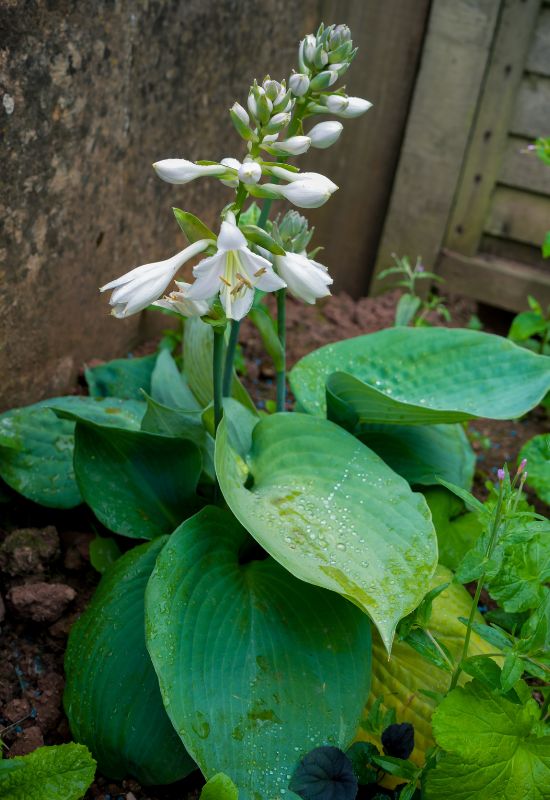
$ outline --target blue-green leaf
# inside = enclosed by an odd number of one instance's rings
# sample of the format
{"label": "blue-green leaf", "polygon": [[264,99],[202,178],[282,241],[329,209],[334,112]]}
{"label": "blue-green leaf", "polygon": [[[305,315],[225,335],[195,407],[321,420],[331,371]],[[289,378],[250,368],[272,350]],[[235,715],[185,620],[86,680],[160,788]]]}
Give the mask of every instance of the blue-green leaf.
{"label": "blue-green leaf", "polygon": [[145,646],[144,619],[144,596],[146,585],[157,557],[165,543],[166,536],[152,542],[136,547],[114,563],[104,575],[90,605],[71,629],[65,663],[67,679],[64,701],[65,708],[74,737],[89,747],[105,775],[117,780],[131,774],[145,784],[171,783],[188,774],[195,766],[182,745],[167,716],[162,703],[157,678]]}
{"label": "blue-green leaf", "polygon": [[210,506],[184,523],[170,538],[158,559],[146,592],[146,626],[148,647],[158,675],[166,710],[186,747],[208,779],[221,770],[237,785],[242,800],[269,800],[282,795],[300,758],[313,747],[328,744],[345,747],[352,741],[369,687],[370,665],[370,626],[365,615],[337,595],[312,586],[289,575],[277,562],[249,549],[253,541],[229,512]]}

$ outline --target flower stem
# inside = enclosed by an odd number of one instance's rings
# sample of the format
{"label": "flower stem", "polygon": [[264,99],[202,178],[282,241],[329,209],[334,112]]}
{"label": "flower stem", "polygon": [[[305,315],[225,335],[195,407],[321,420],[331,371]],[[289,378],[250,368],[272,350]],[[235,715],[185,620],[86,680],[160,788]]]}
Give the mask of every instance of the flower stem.
{"label": "flower stem", "polygon": [[231,324],[230,335],[226,353],[222,392],[224,397],[227,397],[231,395],[233,372],[233,368],[241,321],[239,320],[231,320]]}
{"label": "flower stem", "polygon": [[214,414],[215,430],[217,431],[218,426],[222,418],[223,410],[223,396],[222,387],[223,379],[224,329],[215,327],[213,341],[213,392]]}
{"label": "flower stem", "polygon": [[276,292],[277,300],[277,327],[278,337],[281,344],[282,354],[282,369],[278,371],[276,376],[277,392],[277,411],[284,411],[286,406],[286,289],[282,288]]}
{"label": "flower stem", "polygon": [[[462,653],[459,661],[452,675],[449,691],[454,689],[463,670],[462,666],[467,657],[473,624],[486,574],[485,568],[478,579],[474,596],[468,620],[466,633]],[[500,525],[502,508],[503,494],[503,480],[500,483],[498,500],[493,519],[490,537],[485,556],[485,561],[491,558],[496,541]]]}

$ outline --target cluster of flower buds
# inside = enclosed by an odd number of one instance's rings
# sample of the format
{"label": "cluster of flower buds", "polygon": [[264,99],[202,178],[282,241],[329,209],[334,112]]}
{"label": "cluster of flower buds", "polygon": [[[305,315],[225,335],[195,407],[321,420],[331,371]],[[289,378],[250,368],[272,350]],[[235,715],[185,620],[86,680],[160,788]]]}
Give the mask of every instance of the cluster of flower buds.
{"label": "cluster of flower buds", "polygon": [[249,152],[255,153],[260,147],[273,155],[285,157],[299,155],[307,151],[311,143],[310,138],[303,136],[295,136],[278,143],[279,134],[289,125],[295,101],[284,80],[279,82],[267,76],[260,86],[255,80],[249,91],[246,110],[240,103],[235,102],[230,111],[232,121],[239,135],[247,141]]}
{"label": "cluster of flower buds", "polygon": [[[330,91],[332,87],[348,69],[357,52],[353,45],[350,29],[345,25],[331,25],[325,28],[322,23],[316,34],[309,34],[301,41],[299,49],[299,72],[293,72],[289,79],[289,87],[296,100],[303,105],[302,117],[329,113],[342,118],[351,118],[359,116],[367,111],[373,105],[368,101],[358,97],[349,97],[341,90]],[[338,139],[342,130],[342,124],[336,121],[318,124],[307,134],[311,139],[311,147],[327,148]]]}
{"label": "cluster of flower buds", "polygon": [[272,223],[270,232],[274,239],[285,251],[289,252],[300,253],[305,251],[310,242],[314,232],[314,228],[309,229],[307,219],[297,211],[289,210],[280,220],[280,216]]}

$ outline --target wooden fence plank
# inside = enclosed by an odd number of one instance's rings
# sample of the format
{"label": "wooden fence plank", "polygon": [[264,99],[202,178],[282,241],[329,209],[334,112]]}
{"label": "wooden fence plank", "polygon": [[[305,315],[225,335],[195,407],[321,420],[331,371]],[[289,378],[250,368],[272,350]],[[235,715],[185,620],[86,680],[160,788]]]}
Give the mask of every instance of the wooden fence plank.
{"label": "wooden fence plank", "polygon": [[527,298],[529,294],[534,296],[544,305],[550,304],[550,272],[541,270],[512,261],[481,256],[469,257],[452,251],[442,250],[436,270],[448,283],[451,290],[489,304],[516,312],[524,310],[528,307]]}
{"label": "wooden fence plank", "polygon": [[518,94],[515,108],[510,129],[511,133],[532,138],[550,135],[550,78],[527,73],[522,81]]}
{"label": "wooden fence plank", "polygon": [[[495,0],[434,0],[421,64],[391,200],[378,253],[375,274],[389,265],[393,251],[412,256],[421,255],[427,267],[432,267],[439,252],[454,196],[456,185],[480,91],[500,6]],[[381,282],[371,284],[371,291],[377,293],[382,290]]]}
{"label": "wooden fence plank", "polygon": [[536,245],[542,245],[546,233],[550,227],[550,198],[542,195],[530,194],[523,191],[504,187],[497,187],[492,200],[490,211],[485,227],[486,232],[499,237]]}
{"label": "wooden fence plank", "polygon": [[502,164],[498,179],[499,183],[512,187],[525,189],[529,191],[550,195],[550,167],[545,168],[534,152],[527,150],[528,145],[532,144],[532,140],[519,137],[509,137],[506,143]]}
{"label": "wooden fence plank", "polygon": [[517,91],[520,84],[526,59],[540,7],[540,0],[506,0],[497,26],[486,77],[460,183],[459,189],[445,239],[445,246],[466,255],[474,255],[478,249],[494,186],[499,171]]}
{"label": "wooden fence plank", "polygon": [[[334,291],[344,290],[355,296],[366,294],[388,204],[404,132],[423,42],[430,1],[424,0],[319,0],[319,15],[327,24],[345,22],[350,26],[355,44],[359,46],[359,53],[345,79],[348,94],[368,98],[374,105],[363,118],[344,121],[344,131],[338,144],[330,149],[308,153],[301,168],[314,170],[330,176],[341,188],[325,206],[307,214],[316,228],[315,243],[325,247],[320,257],[335,275]],[[305,126],[306,132],[311,126],[308,120]],[[331,117],[319,117],[315,122]]]}
{"label": "wooden fence plank", "polygon": [[543,7],[537,21],[533,42],[529,54],[526,65],[528,71],[550,76],[550,7]]}

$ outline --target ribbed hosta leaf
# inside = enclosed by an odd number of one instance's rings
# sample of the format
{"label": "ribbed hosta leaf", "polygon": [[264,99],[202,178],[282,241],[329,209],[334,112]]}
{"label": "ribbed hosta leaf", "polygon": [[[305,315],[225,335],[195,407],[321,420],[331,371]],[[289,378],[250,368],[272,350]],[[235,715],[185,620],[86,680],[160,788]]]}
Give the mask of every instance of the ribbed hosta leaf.
{"label": "ribbed hosta leaf", "polygon": [[253,552],[247,556],[245,548],[254,542],[230,513],[211,506],[185,522],[170,538],[158,559],[146,591],[146,626],[148,647],[157,672],[166,709],[183,742],[208,779],[223,771],[238,787],[240,800],[268,800],[296,797],[286,787],[300,759],[315,746],[330,744],[345,748],[352,739],[369,686],[370,662],[370,625],[364,614],[335,594],[297,580],[271,558],[256,560]]}
{"label": "ribbed hosta leaf", "polygon": [[393,328],[325,346],[300,360],[290,374],[291,385],[300,407],[312,414],[325,414],[325,382],[328,390],[330,417],[358,431],[364,423],[386,423],[412,425],[459,422],[476,417],[503,419],[518,417],[537,405],[550,388],[550,357],[537,355],[501,337],[470,330],[439,328]]}
{"label": "ribbed hosta leaf", "polygon": [[145,409],[145,403],[132,400],[121,400],[117,398],[96,398],[75,396],[54,398],[29,406],[8,411],[0,416],[0,477],[15,490],[36,503],[55,508],[71,508],[81,503],[81,496],[76,482],[73,468],[74,422],[58,418],[52,409],[73,413],[105,425],[116,425],[131,429],[138,429]]}
{"label": "ribbed hosta leaf", "polygon": [[90,748],[102,772],[116,780],[131,774],[145,784],[171,783],[188,774],[195,766],[182,745],[164,710],[156,675],[145,645],[144,618],[144,598],[145,588],[156,559],[168,537],[163,537],[135,548],[116,561],[104,575],[90,605],[71,630],[65,664],[67,679],[64,702],[73,737]]}
{"label": "ribbed hosta leaf", "polygon": [[410,426],[384,425],[367,425],[362,428],[360,439],[373,450],[393,469],[411,484],[428,485],[437,484],[439,477],[467,489],[471,488],[475,464],[475,454],[461,425],[450,425]]}
{"label": "ribbed hosta leaf", "polygon": [[376,454],[350,434],[328,421],[301,414],[275,414],[261,420],[253,430],[251,449],[245,461],[233,446],[227,416],[218,430],[216,445],[216,469],[222,492],[233,513],[265,549],[294,575],[303,580],[335,591],[351,600],[371,616],[389,650],[397,622],[418,605],[437,563],[437,544],[429,510],[422,495],[413,493],[406,481],[390,469]]}

